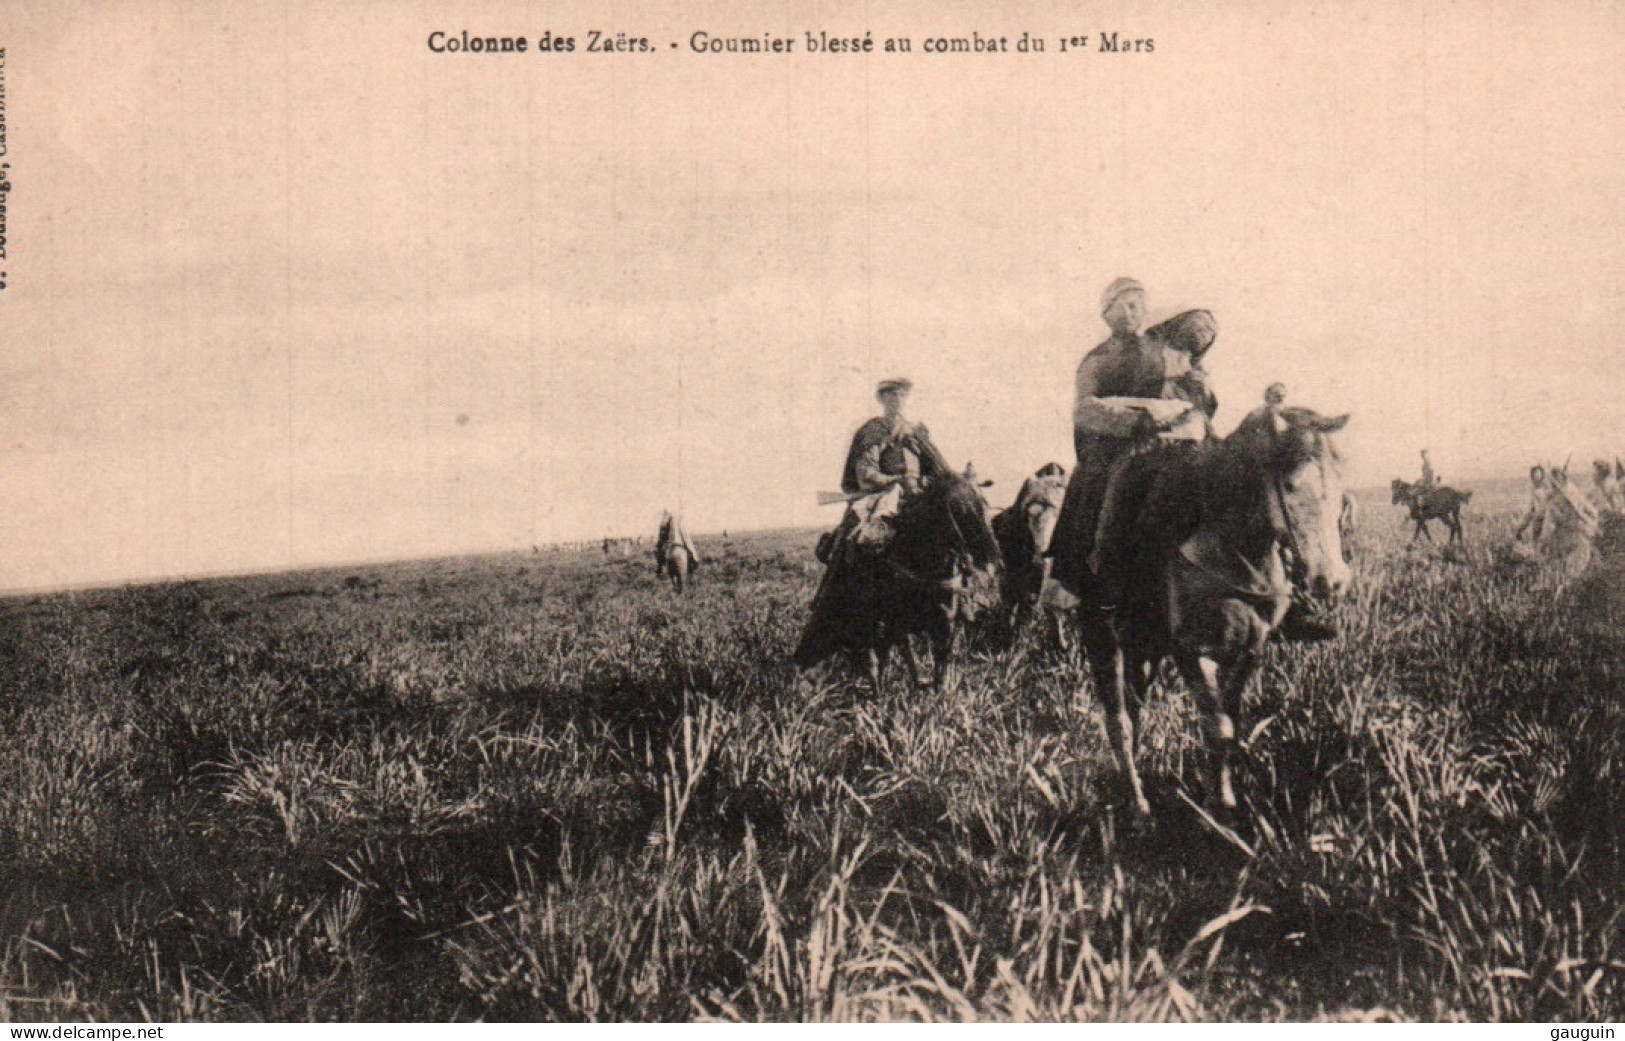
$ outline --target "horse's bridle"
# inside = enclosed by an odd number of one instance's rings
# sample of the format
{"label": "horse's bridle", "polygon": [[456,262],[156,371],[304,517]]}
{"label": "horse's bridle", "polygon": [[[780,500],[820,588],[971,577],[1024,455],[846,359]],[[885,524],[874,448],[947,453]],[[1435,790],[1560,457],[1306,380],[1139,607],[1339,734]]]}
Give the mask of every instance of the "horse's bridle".
{"label": "horse's bridle", "polygon": [[[1295,587],[1300,586],[1307,567],[1299,538],[1286,505],[1286,495],[1279,472],[1273,465],[1268,467],[1267,485],[1273,499],[1269,504],[1271,513],[1280,515],[1280,523],[1276,531],[1276,538],[1285,542],[1284,548],[1289,559],[1289,577]],[[1272,447],[1278,456],[1281,447],[1281,441],[1275,423],[1271,422],[1269,428]]]}

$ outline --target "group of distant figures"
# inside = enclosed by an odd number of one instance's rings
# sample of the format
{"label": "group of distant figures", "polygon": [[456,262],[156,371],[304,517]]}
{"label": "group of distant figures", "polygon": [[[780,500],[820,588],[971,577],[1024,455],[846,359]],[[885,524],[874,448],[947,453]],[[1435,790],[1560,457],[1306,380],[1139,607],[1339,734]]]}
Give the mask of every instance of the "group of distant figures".
{"label": "group of distant figures", "polygon": [[1513,537],[1521,556],[1557,563],[1566,577],[1577,577],[1590,563],[1596,541],[1606,525],[1625,517],[1625,463],[1616,457],[1612,464],[1605,460],[1593,461],[1591,496],[1587,496],[1569,476],[1567,464],[1548,467],[1537,464],[1530,468],[1527,508]]}
{"label": "group of distant figures", "polygon": [[[1569,474],[1568,464],[1548,466],[1537,464],[1530,468],[1527,505],[1513,534],[1513,555],[1525,561],[1554,564],[1568,578],[1583,572],[1591,560],[1594,545],[1611,517],[1625,523],[1625,461],[1616,458],[1613,462],[1594,460],[1589,496]],[[1432,537],[1427,524],[1438,520],[1446,526],[1452,545],[1462,540],[1460,509],[1470,501],[1473,493],[1444,486],[1434,470],[1426,450],[1422,451],[1421,479],[1411,482],[1396,478],[1392,483],[1392,503],[1407,507],[1414,526],[1411,542]]]}
{"label": "group of distant figures", "polygon": [[623,559],[631,556],[640,548],[647,544],[645,539],[636,537],[606,537],[602,540],[601,547],[603,555],[606,559],[619,558]]}

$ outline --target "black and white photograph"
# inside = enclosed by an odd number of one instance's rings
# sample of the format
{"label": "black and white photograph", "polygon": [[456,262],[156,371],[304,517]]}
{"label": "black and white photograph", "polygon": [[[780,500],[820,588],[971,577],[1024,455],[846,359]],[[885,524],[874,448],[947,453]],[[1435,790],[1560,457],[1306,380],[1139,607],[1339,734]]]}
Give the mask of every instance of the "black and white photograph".
{"label": "black and white photograph", "polygon": [[1615,0],[1319,3],[1271,0],[624,2],[473,0],[42,0],[0,4],[0,1013],[17,1039],[66,1024],[898,1023],[1536,1024],[1529,1037],[1607,1041],[1625,1013],[1625,7]]}

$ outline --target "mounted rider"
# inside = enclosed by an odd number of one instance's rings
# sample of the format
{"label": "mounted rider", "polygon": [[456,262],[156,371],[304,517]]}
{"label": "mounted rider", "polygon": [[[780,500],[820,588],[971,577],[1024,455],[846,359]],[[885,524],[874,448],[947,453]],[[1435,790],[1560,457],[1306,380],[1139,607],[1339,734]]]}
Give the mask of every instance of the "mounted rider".
{"label": "mounted rider", "polygon": [[1076,464],[1051,544],[1052,576],[1070,594],[1089,604],[1095,599],[1089,557],[1094,544],[1095,528],[1113,465],[1155,427],[1144,413],[1118,408],[1109,399],[1119,397],[1157,397],[1162,393],[1165,371],[1160,345],[1148,344],[1139,332],[1146,311],[1144,286],[1132,278],[1118,278],[1107,286],[1101,297],[1101,315],[1112,335],[1089,352],[1079,364],[1075,379],[1076,394],[1073,417]]}
{"label": "mounted rider", "polygon": [[1425,493],[1439,486],[1440,481],[1431,463],[1427,449],[1422,449],[1420,453],[1421,459],[1421,472],[1417,487],[1419,492]]}
{"label": "mounted rider", "polygon": [[876,393],[884,413],[865,422],[853,435],[843,468],[841,490],[849,497],[848,509],[839,527],[820,540],[818,556],[826,565],[849,547],[862,552],[877,553],[889,543],[894,533],[894,520],[904,501],[919,493],[923,482],[950,470],[945,459],[932,441],[925,425],[908,420],[904,414],[913,383],[904,377],[881,380]]}
{"label": "mounted rider", "polygon": [[[1157,447],[1176,454],[1211,437],[1211,419],[1217,404],[1207,385],[1207,373],[1200,363],[1216,339],[1216,322],[1208,311],[1187,311],[1141,335],[1138,330],[1146,298],[1141,284],[1131,279],[1117,279],[1102,296],[1102,315],[1114,334],[1085,357],[1077,371],[1073,434],[1078,461],[1051,547],[1056,581],[1105,621],[1113,623],[1128,579],[1129,551],[1144,520],[1176,507],[1150,494],[1158,466],[1134,461]],[[1329,619],[1318,617],[1309,598],[1297,595],[1280,631],[1285,639],[1321,640],[1337,634]],[[1276,401],[1265,400],[1272,422],[1285,398],[1281,387]],[[1156,409],[1146,399],[1168,399],[1170,408]],[[1124,403],[1119,398],[1143,399]]]}
{"label": "mounted rider", "polygon": [[[1108,285],[1101,299],[1102,316],[1113,335],[1087,354],[1078,367],[1075,383],[1074,438],[1077,462],[1051,545],[1054,577],[1069,593],[1111,617],[1122,588],[1120,564],[1126,529],[1134,521],[1133,511],[1123,506],[1144,489],[1119,464],[1162,443],[1201,440],[1208,436],[1214,400],[1207,388],[1207,374],[1198,363],[1217,335],[1212,315],[1204,311],[1185,312],[1142,337],[1138,331],[1145,312],[1145,288],[1136,280],[1121,277]],[[1148,398],[1184,401],[1190,407],[1150,410]],[[1106,575],[1097,579],[1096,564],[1102,565]]]}
{"label": "mounted rider", "polygon": [[702,561],[700,555],[683,527],[681,516],[663,510],[654,552],[657,565],[657,575],[665,575],[668,562],[669,551],[675,546],[683,548],[687,553],[691,568],[697,568]]}
{"label": "mounted rider", "polygon": [[1101,605],[1109,613],[1116,610],[1125,590],[1132,538],[1139,527],[1140,510],[1158,470],[1168,459],[1140,459],[1147,455],[1183,451],[1212,437],[1211,419],[1218,405],[1201,362],[1217,338],[1216,322],[1209,311],[1197,310],[1184,312],[1146,331],[1146,342],[1162,347],[1164,375],[1158,398],[1185,402],[1191,406],[1157,423],[1142,424],[1142,434],[1111,466],[1096,529],[1090,563],[1097,579],[1097,592]]}

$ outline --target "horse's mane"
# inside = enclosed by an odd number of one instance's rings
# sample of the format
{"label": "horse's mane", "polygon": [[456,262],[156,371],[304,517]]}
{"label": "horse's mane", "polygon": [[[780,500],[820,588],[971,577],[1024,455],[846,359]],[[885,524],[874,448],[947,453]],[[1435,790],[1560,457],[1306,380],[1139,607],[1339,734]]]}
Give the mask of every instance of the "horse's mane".
{"label": "horse's mane", "polygon": [[959,539],[951,540],[940,537],[943,528],[957,528],[961,539],[975,541],[986,540],[995,554],[998,549],[985,514],[985,504],[975,483],[950,470],[928,478],[920,494],[904,499],[897,514],[897,535],[892,544],[894,552],[920,563],[924,557],[946,558],[959,548]]}
{"label": "horse's mane", "polygon": [[977,509],[980,505],[980,497],[974,485],[959,474],[949,471],[927,479],[921,493],[904,499],[898,511],[899,525],[916,523],[932,511],[945,508],[952,510]]}

